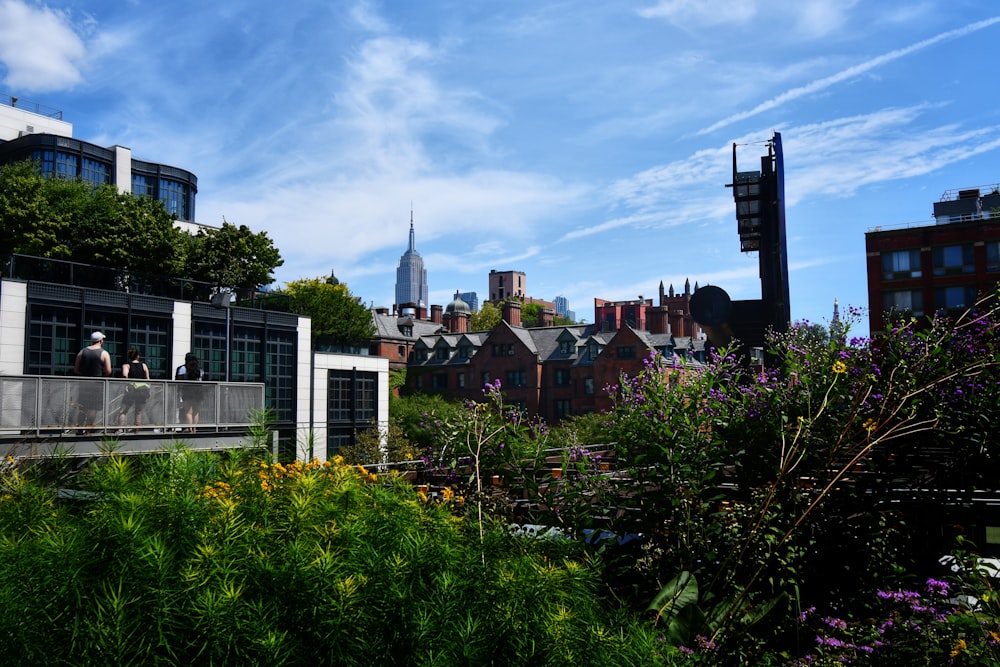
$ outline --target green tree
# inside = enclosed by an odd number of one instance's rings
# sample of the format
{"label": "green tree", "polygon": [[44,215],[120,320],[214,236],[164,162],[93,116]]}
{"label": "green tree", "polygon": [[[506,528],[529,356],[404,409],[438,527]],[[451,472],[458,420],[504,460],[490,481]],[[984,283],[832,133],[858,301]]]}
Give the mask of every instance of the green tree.
{"label": "green tree", "polygon": [[535,327],[540,326],[540,319],[542,307],[540,304],[534,303],[523,303],[521,307],[521,318],[522,326],[527,327]]}
{"label": "green tree", "polygon": [[290,308],[293,312],[312,317],[312,333],[314,342],[341,345],[357,345],[368,341],[374,333],[374,329],[371,313],[361,302],[360,297],[352,296],[346,284],[315,278],[298,280],[288,283],[283,291],[290,299]]}
{"label": "green tree", "polygon": [[[73,261],[119,268],[131,271],[164,275],[178,275],[182,272],[187,249],[184,232],[175,227],[173,219],[160,201],[119,192],[114,185],[102,185],[94,189],[81,182],[73,182],[73,188],[78,198],[71,206],[73,219],[70,238]],[[50,179],[54,186],[60,182],[56,179]]]}
{"label": "green tree", "polygon": [[500,309],[495,305],[490,302],[485,302],[482,306],[479,311],[472,313],[469,326],[471,331],[487,331],[491,330],[501,321],[502,317]]}
{"label": "green tree", "polygon": [[54,207],[50,199],[53,189],[29,161],[0,166],[0,256],[6,257],[14,253],[61,259],[71,256],[67,238],[70,218]]}
{"label": "green tree", "polygon": [[223,287],[252,292],[260,287],[274,282],[273,271],[285,262],[266,232],[255,233],[245,225],[237,226],[224,220],[219,229],[200,230],[195,237],[194,251],[188,262],[189,277]]}
{"label": "green tree", "polygon": [[180,275],[187,250],[183,233],[174,227],[173,220],[160,201],[121,193],[112,185],[94,186],[83,181],[43,177],[30,161],[0,167],[0,252],[5,256],[16,253],[56,259],[68,259],[84,263],[166,275]]}

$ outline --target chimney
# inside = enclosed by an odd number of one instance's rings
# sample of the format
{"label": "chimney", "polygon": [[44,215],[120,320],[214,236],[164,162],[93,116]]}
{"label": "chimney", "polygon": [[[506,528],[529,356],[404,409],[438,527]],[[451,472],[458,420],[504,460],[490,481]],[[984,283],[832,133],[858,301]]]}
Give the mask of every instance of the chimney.
{"label": "chimney", "polygon": [[687,335],[685,326],[686,322],[685,314],[683,310],[677,309],[669,312],[668,320],[670,329],[675,337],[683,337]]}
{"label": "chimney", "polygon": [[646,314],[648,331],[652,334],[664,334],[669,333],[669,321],[668,316],[669,310],[665,307],[652,307],[647,309]]}
{"label": "chimney", "polygon": [[552,327],[554,324],[555,313],[553,309],[544,307],[539,310],[539,326],[544,327]]}
{"label": "chimney", "polygon": [[426,310],[424,306],[420,304],[416,304],[415,309],[415,319],[420,320],[425,320],[427,315]]}
{"label": "chimney", "polygon": [[381,315],[388,315],[390,310],[386,307],[382,306],[375,308],[375,310],[376,314]]}
{"label": "chimney", "polygon": [[442,315],[443,311],[443,307],[438,304],[432,304],[430,309],[431,315],[431,322],[434,323],[439,324],[443,323]]}
{"label": "chimney", "polygon": [[452,313],[449,319],[448,328],[450,333],[465,333],[468,331],[469,315],[466,313]]}
{"label": "chimney", "polygon": [[502,319],[511,326],[521,327],[521,304],[516,301],[505,301],[502,307]]}

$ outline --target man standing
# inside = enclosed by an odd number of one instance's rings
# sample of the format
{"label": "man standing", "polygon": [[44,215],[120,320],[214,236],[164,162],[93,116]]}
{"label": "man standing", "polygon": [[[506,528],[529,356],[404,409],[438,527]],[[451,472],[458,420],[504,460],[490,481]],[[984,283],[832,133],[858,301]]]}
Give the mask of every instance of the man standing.
{"label": "man standing", "polygon": [[[98,330],[91,334],[91,345],[80,350],[76,358],[74,369],[74,373],[79,376],[92,377],[108,377],[113,373],[109,353],[103,349],[104,334]],[[84,425],[90,425],[94,423],[97,411],[102,407],[104,395],[103,386],[97,387],[97,391],[88,383],[81,383],[78,399]]]}

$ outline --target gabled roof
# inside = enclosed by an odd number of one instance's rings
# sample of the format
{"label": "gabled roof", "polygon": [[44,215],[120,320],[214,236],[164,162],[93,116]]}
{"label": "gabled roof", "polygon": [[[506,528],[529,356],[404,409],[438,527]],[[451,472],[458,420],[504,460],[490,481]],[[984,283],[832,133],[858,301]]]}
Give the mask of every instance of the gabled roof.
{"label": "gabled roof", "polygon": [[[563,327],[543,327],[527,329],[534,343],[540,359],[544,360],[573,359],[577,356],[576,347],[581,337],[586,335],[593,329],[592,325],[574,325]],[[572,353],[560,353],[559,348],[562,341],[571,343]]]}
{"label": "gabled roof", "polygon": [[[416,319],[409,316],[400,317],[396,315],[383,314],[372,312],[372,317],[375,328],[375,337],[385,339],[404,339],[412,341],[423,336],[433,335],[448,332],[442,324]],[[405,326],[412,326],[412,335],[408,336],[404,335],[401,328]]]}

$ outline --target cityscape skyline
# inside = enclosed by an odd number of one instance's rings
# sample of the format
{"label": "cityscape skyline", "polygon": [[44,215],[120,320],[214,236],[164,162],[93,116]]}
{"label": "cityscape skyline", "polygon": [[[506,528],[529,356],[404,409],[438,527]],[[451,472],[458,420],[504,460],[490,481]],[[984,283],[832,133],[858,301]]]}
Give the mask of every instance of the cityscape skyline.
{"label": "cityscape skyline", "polygon": [[[197,222],[218,226],[223,219],[268,233],[285,258],[276,283],[326,275],[332,265],[354,294],[375,307],[393,305],[393,276],[409,210],[414,210],[430,286],[429,303],[448,304],[456,290],[486,293],[484,277],[491,269],[524,271],[535,297],[565,296],[588,321],[593,299],[625,300],[686,279],[724,288],[735,300],[760,297],[757,257],[740,253],[730,189],[734,142],[741,164],[751,164],[775,130],[782,133],[785,155],[790,296],[792,320],[828,321],[835,298],[845,313],[867,306],[864,234],[875,227],[929,223],[932,205],[947,191],[996,183],[1000,130],[1000,93],[988,80],[988,66],[1000,52],[1000,15],[981,3],[889,0],[879,4],[809,0],[776,8],[758,0],[644,0],[616,5],[586,0],[571,5],[516,1],[493,7],[397,2],[298,3],[293,11],[266,3],[206,5],[185,0],[166,6],[133,3],[8,0],[0,5],[0,92],[62,109],[77,138],[104,146],[129,146],[136,158],[185,168],[198,176]],[[159,37],[167,24],[173,26],[170,41]]]}

